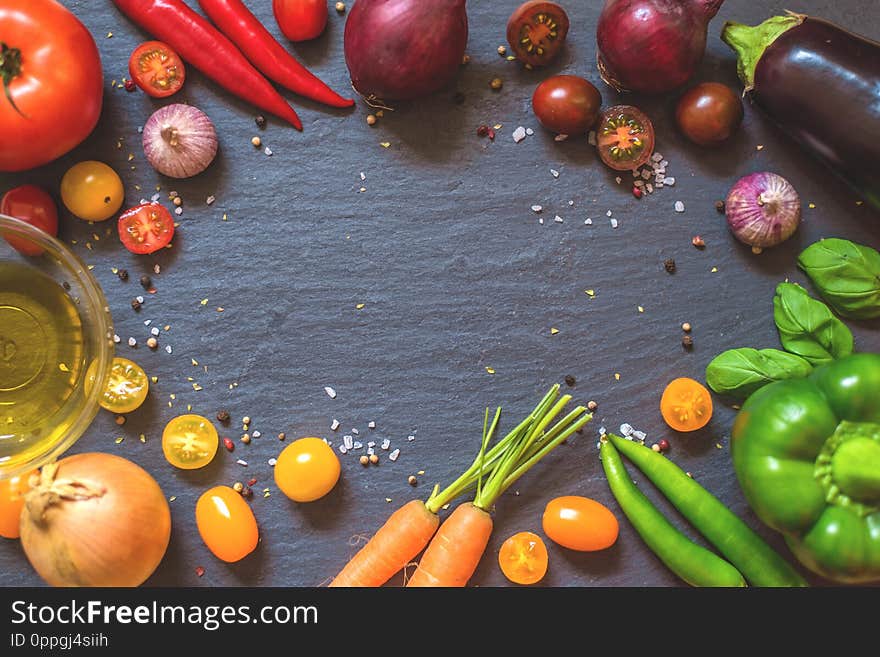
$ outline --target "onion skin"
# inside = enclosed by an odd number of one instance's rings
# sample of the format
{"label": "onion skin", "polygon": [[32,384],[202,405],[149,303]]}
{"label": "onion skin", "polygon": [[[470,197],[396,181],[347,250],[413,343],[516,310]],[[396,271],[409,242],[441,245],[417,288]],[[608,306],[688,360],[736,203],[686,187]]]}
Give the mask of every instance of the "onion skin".
{"label": "onion skin", "polygon": [[[86,453],[69,457],[44,467],[40,482],[27,494],[21,518],[21,543],[29,561],[40,576],[51,586],[133,587],[141,584],[152,574],[163,558],[170,538],[171,518],[169,506],[158,484],[145,470],[122,457],[100,453]],[[52,479],[52,468],[57,468]]]}
{"label": "onion skin", "polygon": [[600,16],[597,29],[598,69],[603,80],[618,91],[630,91],[648,94],[658,94],[670,91],[682,85],[693,75],[705,52],[708,23],[718,11],[724,0],[607,0]]}
{"label": "onion skin", "polygon": [[143,146],[146,158],[154,169],[166,176],[179,179],[192,177],[204,171],[211,163],[215,157],[218,149],[218,142],[216,132],[212,123],[205,113],[195,107],[178,103],[162,107],[151,115],[143,128]]}
{"label": "onion skin", "polygon": [[780,244],[792,236],[799,226],[801,217],[801,204],[799,196],[792,185],[785,179],[777,174],[769,172],[757,172],[741,178],[730,190],[725,203],[726,218],[731,231],[738,240],[752,247],[755,252]]}
{"label": "onion skin", "polygon": [[365,97],[386,100],[409,100],[429,95],[443,88],[454,78],[462,63],[468,36],[468,22],[464,0],[357,0],[349,12],[344,33],[345,58],[354,88]]}

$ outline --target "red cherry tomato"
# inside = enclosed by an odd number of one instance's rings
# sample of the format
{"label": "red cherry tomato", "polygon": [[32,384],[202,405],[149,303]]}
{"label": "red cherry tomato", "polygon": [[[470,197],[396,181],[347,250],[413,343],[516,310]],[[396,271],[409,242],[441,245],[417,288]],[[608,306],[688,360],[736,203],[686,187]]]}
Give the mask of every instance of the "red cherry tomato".
{"label": "red cherry tomato", "polygon": [[[0,214],[4,214],[21,220],[44,231],[54,237],[58,235],[58,217],[56,204],[50,195],[43,189],[34,185],[24,185],[7,191],[0,200]],[[23,255],[36,256],[43,254],[41,248],[19,238],[11,237],[6,237],[6,241]]]}
{"label": "red cherry tomato", "polygon": [[572,75],[558,75],[545,79],[535,90],[532,100],[533,110],[540,123],[547,129],[559,134],[574,135],[583,134],[594,125],[599,114],[602,100],[601,95],[595,86],[583,78]]}
{"label": "red cherry tomato", "polygon": [[183,62],[171,47],[161,41],[148,41],[138,46],[132,53],[129,60],[129,72],[131,78],[139,88],[152,97],[161,98],[171,96],[181,88],[185,80],[185,68]]}
{"label": "red cherry tomato", "polygon": [[304,41],[316,38],[324,31],[328,17],[328,9],[327,0],[273,0],[273,11],[277,22],[283,34],[291,41]]}
{"label": "red cherry tomato", "polygon": [[134,254],[150,254],[166,246],[170,243],[175,231],[174,222],[170,212],[160,204],[156,202],[151,202],[138,205],[122,213],[119,218],[118,227],[120,239],[125,247]]}
{"label": "red cherry tomato", "polygon": [[740,97],[728,86],[714,82],[706,82],[695,86],[684,93],[677,104],[676,113],[676,121],[683,134],[694,143],[704,146],[715,146],[727,140],[739,126],[743,118],[743,109]]}

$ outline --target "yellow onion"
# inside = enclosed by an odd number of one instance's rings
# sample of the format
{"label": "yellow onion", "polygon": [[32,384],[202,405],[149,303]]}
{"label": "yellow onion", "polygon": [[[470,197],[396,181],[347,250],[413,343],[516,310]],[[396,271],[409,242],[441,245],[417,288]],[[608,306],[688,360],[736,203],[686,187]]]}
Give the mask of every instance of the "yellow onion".
{"label": "yellow onion", "polygon": [[30,562],[40,576],[52,586],[84,586],[127,587],[138,586],[152,574],[164,556],[170,537],[171,519],[169,506],[157,482],[141,467],[124,458],[104,453],[86,453],[71,456],[43,467],[41,474],[32,479],[32,488],[26,496],[21,519],[21,543]]}

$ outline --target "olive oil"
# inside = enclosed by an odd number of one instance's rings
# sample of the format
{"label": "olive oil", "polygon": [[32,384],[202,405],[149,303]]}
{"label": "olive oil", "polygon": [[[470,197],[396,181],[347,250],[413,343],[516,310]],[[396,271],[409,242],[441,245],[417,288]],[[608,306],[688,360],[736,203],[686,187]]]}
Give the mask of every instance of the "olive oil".
{"label": "olive oil", "polygon": [[43,452],[62,439],[70,425],[81,411],[73,400],[82,399],[82,395],[73,395],[76,385],[83,385],[84,375],[83,325],[74,301],[61,285],[43,272],[24,263],[2,261],[0,265],[0,468],[15,467],[16,463],[27,461],[36,453]]}

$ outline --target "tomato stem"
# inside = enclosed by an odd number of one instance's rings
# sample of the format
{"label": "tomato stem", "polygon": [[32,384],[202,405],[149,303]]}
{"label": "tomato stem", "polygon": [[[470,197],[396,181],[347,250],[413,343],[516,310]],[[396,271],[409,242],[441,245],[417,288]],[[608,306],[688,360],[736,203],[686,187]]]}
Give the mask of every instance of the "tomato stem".
{"label": "tomato stem", "polygon": [[11,82],[21,74],[21,50],[17,48],[11,48],[5,43],[0,42],[0,76],[4,89],[5,94],[11,105],[22,117],[27,118],[17,106],[11,94],[10,87]]}

